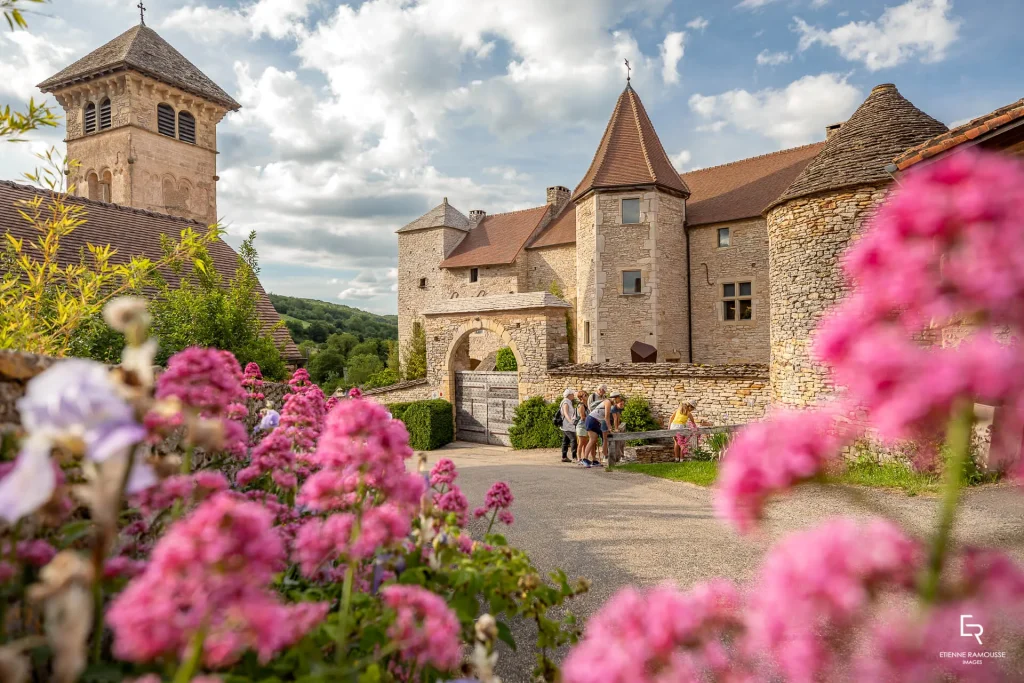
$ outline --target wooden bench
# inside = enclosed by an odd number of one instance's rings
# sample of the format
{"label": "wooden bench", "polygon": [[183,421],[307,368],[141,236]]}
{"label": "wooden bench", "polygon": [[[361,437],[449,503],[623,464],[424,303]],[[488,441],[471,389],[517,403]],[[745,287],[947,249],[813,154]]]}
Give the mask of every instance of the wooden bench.
{"label": "wooden bench", "polygon": [[724,425],[710,427],[688,428],[677,430],[657,430],[642,432],[608,432],[608,459],[610,465],[616,465],[621,459],[626,441],[659,438],[673,438],[680,434],[711,434],[719,432],[733,432],[739,429],[744,425]]}

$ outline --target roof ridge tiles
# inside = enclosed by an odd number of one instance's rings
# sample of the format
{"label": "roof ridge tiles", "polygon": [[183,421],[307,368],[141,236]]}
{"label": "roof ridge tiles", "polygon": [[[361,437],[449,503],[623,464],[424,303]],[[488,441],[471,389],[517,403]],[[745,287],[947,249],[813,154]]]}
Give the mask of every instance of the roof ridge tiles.
{"label": "roof ridge tiles", "polygon": [[629,97],[631,108],[633,112],[633,121],[636,126],[641,150],[650,175],[657,182],[658,178],[648,153],[643,131],[640,122],[640,116],[637,110],[637,100],[634,89],[627,83],[627,89],[630,93]]}
{"label": "roof ridge tiles", "polygon": [[490,214],[491,213],[485,214],[485,218],[499,216],[503,216],[507,215],[532,211],[545,208],[550,205],[545,204],[527,208],[513,210]]}

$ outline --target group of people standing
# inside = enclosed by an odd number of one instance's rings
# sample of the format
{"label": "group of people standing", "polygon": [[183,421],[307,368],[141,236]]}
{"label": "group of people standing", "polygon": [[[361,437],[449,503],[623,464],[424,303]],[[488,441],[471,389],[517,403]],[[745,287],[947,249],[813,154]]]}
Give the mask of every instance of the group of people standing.
{"label": "group of people standing", "polygon": [[[586,468],[600,466],[608,459],[608,434],[612,431],[622,431],[621,415],[626,399],[617,391],[609,393],[607,385],[601,385],[592,393],[566,388],[555,420],[563,433],[561,452],[561,460],[566,463],[575,462]],[[598,444],[601,440],[600,458],[598,454]]]}

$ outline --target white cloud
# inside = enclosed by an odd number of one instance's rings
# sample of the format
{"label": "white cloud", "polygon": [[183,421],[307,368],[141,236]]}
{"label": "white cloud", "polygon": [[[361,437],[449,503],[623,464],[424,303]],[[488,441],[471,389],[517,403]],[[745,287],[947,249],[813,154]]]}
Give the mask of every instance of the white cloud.
{"label": "white cloud", "polygon": [[0,35],[0,80],[0,92],[26,102],[33,97],[38,101],[43,97],[35,85],[65,67],[73,52],[73,48],[53,42],[42,36],[25,31],[15,31],[9,32],[5,29]]}
{"label": "white cloud", "polygon": [[359,271],[357,275],[348,282],[347,287],[337,294],[337,298],[343,301],[349,300],[358,302],[392,296],[397,290],[397,268],[388,268],[386,269],[364,269]]}
{"label": "white cloud", "polygon": [[687,21],[686,27],[696,31],[700,31],[703,32],[708,26],[710,22],[706,19],[701,16],[699,16],[688,22]]}
{"label": "white cloud", "polygon": [[684,54],[685,32],[670,32],[666,36],[660,48],[663,63],[662,70],[662,79],[667,84],[678,84],[680,79],[678,71],[678,65]]}
{"label": "white cloud", "polygon": [[697,93],[688,100],[691,110],[708,121],[709,126],[728,124],[741,130],[755,132],[770,138],[786,146],[803,144],[822,138],[825,125],[846,119],[862,99],[862,94],[856,87],[848,83],[846,77],[836,74],[826,73],[816,76],[805,76],[781,89],[765,89],[753,93],[740,89],[732,90],[718,95],[706,96]]}
{"label": "white cloud", "polygon": [[183,30],[195,37],[208,42],[218,41],[230,36],[237,37],[249,35],[253,38],[258,38],[265,34],[275,39],[281,39],[298,34],[302,30],[303,22],[309,14],[311,0],[259,0],[250,4],[232,8],[222,6],[214,7],[190,4],[177,8],[159,23],[157,27]]}
{"label": "white cloud", "polygon": [[767,49],[763,49],[756,57],[756,63],[761,66],[775,66],[792,61],[792,56],[787,52],[771,52]]}
{"label": "white cloud", "polygon": [[778,0],[743,0],[735,7],[742,9],[757,9],[777,1]]}
{"label": "white cloud", "polygon": [[670,159],[675,169],[680,173],[684,171],[684,166],[688,164],[692,158],[691,151],[684,149],[675,155],[672,155]]}
{"label": "white cloud", "polygon": [[821,8],[829,4],[830,0],[812,0],[811,7],[815,9]]}
{"label": "white cloud", "polygon": [[816,44],[835,47],[846,60],[862,62],[871,71],[892,67],[917,57],[924,63],[938,62],[945,58],[948,47],[957,40],[961,19],[951,16],[952,0],[910,0],[901,5],[886,8],[877,21],[852,22],[828,31],[811,25],[797,17],[795,29],[800,34],[799,49],[803,51]]}

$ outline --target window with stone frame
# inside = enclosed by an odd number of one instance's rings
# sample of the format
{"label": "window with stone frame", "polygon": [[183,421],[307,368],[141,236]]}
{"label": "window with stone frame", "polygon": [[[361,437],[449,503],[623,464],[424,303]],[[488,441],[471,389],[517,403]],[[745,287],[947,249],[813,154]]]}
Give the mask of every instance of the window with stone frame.
{"label": "window with stone frame", "polygon": [[97,198],[100,201],[109,203],[112,202],[112,173],[107,169],[99,180],[99,187],[98,185],[99,195]]}
{"label": "window with stone frame", "polygon": [[96,131],[96,104],[91,102],[84,107],[83,116],[83,129],[85,134],[90,134]]}
{"label": "window with stone frame", "polygon": [[640,200],[636,198],[621,199],[621,224],[640,224]]}
{"label": "window with stone frame", "polygon": [[99,113],[99,124],[98,126],[99,130],[109,129],[112,123],[111,112],[111,102],[109,98],[105,98],[100,104]]}
{"label": "window with stone frame", "polygon": [[626,270],[622,272],[622,294],[627,295],[642,294],[642,274],[640,270]]}
{"label": "window with stone frame", "polygon": [[731,246],[731,229],[727,227],[723,228],[718,228],[717,233],[717,245],[719,248],[723,248]]}
{"label": "window with stone frame", "polygon": [[478,282],[479,278],[479,269],[475,267],[474,268],[470,268],[469,273],[469,282],[474,283]]}
{"label": "window with stone frame", "polygon": [[722,290],[721,313],[723,321],[748,321],[753,319],[752,282],[748,281],[739,281],[737,282],[721,283]]}
{"label": "window with stone frame", "polygon": [[183,111],[178,113],[178,135],[179,139],[187,143],[192,144],[196,144],[196,126],[195,119],[191,113]]}
{"label": "window with stone frame", "polygon": [[157,106],[157,116],[158,133],[168,137],[176,138],[176,118],[174,109],[168,104],[162,103]]}

